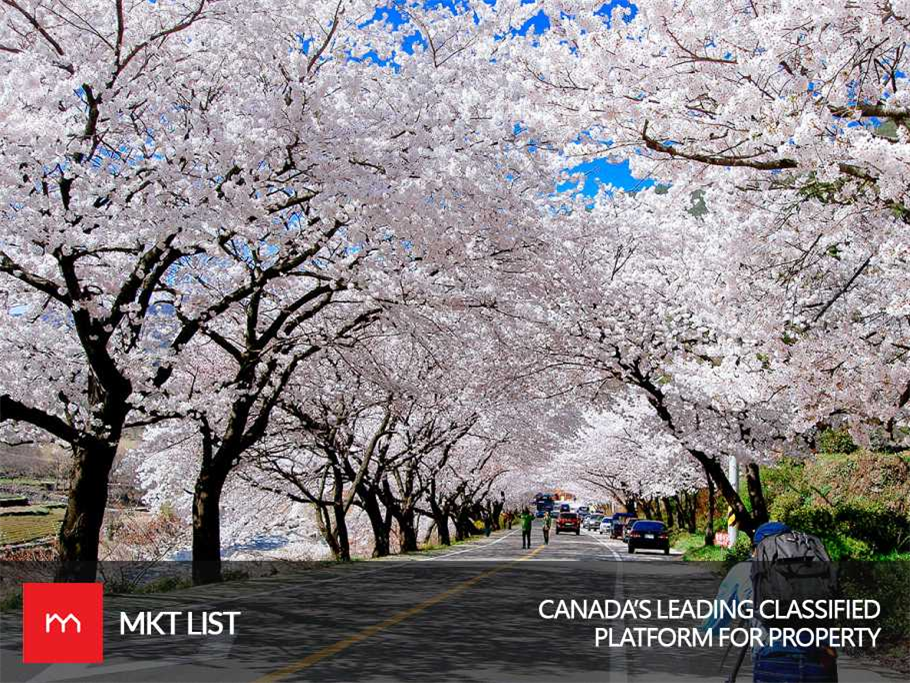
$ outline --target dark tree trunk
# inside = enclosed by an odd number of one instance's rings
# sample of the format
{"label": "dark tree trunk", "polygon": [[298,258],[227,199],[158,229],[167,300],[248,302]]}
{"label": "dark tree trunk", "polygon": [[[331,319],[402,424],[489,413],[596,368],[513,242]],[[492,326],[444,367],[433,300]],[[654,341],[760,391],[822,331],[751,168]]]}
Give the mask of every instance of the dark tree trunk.
{"label": "dark tree trunk", "polygon": [[395,517],[399,527],[400,543],[400,551],[401,553],[418,551],[418,543],[416,523],[416,518],[413,508],[406,510],[400,510],[395,513]]}
{"label": "dark tree trunk", "polygon": [[492,504],[491,519],[492,530],[497,531],[501,529],[500,518],[504,505],[504,504],[501,500],[497,500]]}
{"label": "dark tree trunk", "polygon": [[644,513],[646,519],[654,519],[653,511],[650,500],[644,499],[641,502],[641,506]]}
{"label": "dark tree trunk", "polygon": [[347,562],[351,560],[350,548],[348,531],[346,523],[346,514],[343,503],[337,502],[333,505],[334,519],[334,535],[336,539],[337,552],[336,559],[343,562]]}
{"label": "dark tree trunk", "polygon": [[56,573],[56,581],[94,582],[97,577],[97,567],[100,535],[107,501],[109,477],[116,453],[116,442],[93,440],[85,445],[73,447],[73,463],[70,475],[70,487],[67,507],[58,538],[58,556],[60,563]]}
{"label": "dark tree trunk", "polygon": [[662,500],[664,507],[666,515],[666,522],[668,527],[674,527],[674,521],[673,510],[671,504],[670,498],[664,497]]}
{"label": "dark tree trunk", "polygon": [[[434,496],[429,497],[430,511],[433,517],[436,527],[440,544],[447,546],[451,545],[451,541],[449,527],[449,515],[438,503]],[[430,494],[435,493],[435,489],[432,489]]]}
{"label": "dark tree trunk", "polygon": [[712,479],[706,472],[707,488],[707,517],[704,541],[706,546],[714,546],[715,542],[714,522],[715,512],[715,487]]}
{"label": "dark tree trunk", "polygon": [[339,560],[341,556],[341,550],[338,543],[338,539],[334,531],[334,527],[330,510],[331,506],[319,506],[317,509],[317,524],[320,532],[329,547],[334,559]]}
{"label": "dark tree trunk", "polygon": [[440,544],[447,546],[451,545],[451,540],[449,526],[449,519],[448,515],[444,513],[441,513],[434,518],[439,539]]}
{"label": "dark tree trunk", "polygon": [[673,497],[675,503],[675,507],[677,522],[677,526],[682,529],[686,527],[686,523],[684,505],[683,500],[681,495],[678,494]]}
{"label": "dark tree trunk", "polygon": [[374,540],[373,557],[384,557],[390,555],[390,525],[379,504],[378,498],[374,492],[363,486],[360,495],[361,505],[367,514],[371,524]]}
{"label": "dark tree trunk", "polygon": [[760,469],[758,463],[750,462],[746,468],[746,475],[748,492],[752,509],[753,522],[756,528],[769,520],[767,505],[764,497],[760,474]]}
{"label": "dark tree trunk", "polygon": [[226,476],[210,467],[203,466],[197,478],[194,491],[192,519],[193,525],[192,552],[192,575],[194,585],[208,584],[221,581],[220,500]]}
{"label": "dark tree trunk", "polygon": [[638,513],[636,513],[636,501],[633,499],[629,499],[624,502],[625,509],[629,513],[634,515]]}
{"label": "dark tree trunk", "polygon": [[687,531],[692,534],[697,533],[697,494],[686,494],[687,500]]}
{"label": "dark tree trunk", "polygon": [[661,502],[659,498],[655,498],[654,500],[649,503],[649,516],[653,514],[652,519],[659,521],[663,521],[663,517],[661,507]]}
{"label": "dark tree trunk", "polygon": [[456,540],[461,541],[466,539],[472,535],[475,529],[469,517],[469,512],[463,508],[457,513],[455,524],[456,528]]}
{"label": "dark tree trunk", "polygon": [[697,450],[689,450],[690,454],[698,460],[709,477],[713,480],[719,491],[735,515],[739,530],[746,534],[751,538],[756,527],[754,519],[727,477],[723,467],[717,459]]}

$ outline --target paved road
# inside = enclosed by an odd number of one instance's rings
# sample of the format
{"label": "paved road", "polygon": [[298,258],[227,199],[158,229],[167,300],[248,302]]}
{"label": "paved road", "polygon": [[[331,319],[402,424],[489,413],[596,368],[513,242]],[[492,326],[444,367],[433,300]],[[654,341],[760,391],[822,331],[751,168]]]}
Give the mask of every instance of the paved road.
{"label": "paved road", "polygon": [[[18,619],[5,615],[1,623],[2,681],[277,681],[282,680],[331,681],[607,681],[724,680],[718,669],[724,650],[595,648],[594,627],[625,628],[631,621],[542,620],[538,611],[541,599],[611,599],[712,597],[718,578],[704,567],[681,562],[677,555],[644,552],[628,555],[623,544],[592,533],[552,536],[550,544],[543,547],[540,528],[534,528],[532,550],[522,549],[518,529],[443,551],[381,561],[327,566],[291,574],[152,596],[113,596],[106,599],[105,663],[101,665],[19,665]],[[173,636],[148,638],[119,635],[119,611],[166,610],[241,610],[236,636],[202,637]],[[862,670],[858,678],[842,667],[841,680],[885,680]]]}

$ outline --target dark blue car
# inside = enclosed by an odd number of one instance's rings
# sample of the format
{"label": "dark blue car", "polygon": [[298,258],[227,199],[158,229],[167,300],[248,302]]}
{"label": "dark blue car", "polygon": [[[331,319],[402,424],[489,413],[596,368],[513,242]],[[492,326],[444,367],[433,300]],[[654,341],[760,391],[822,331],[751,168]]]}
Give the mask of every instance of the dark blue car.
{"label": "dark blue car", "polygon": [[640,520],[634,522],[631,528],[628,540],[628,552],[633,554],[636,550],[645,549],[652,549],[663,550],[664,554],[668,555],[670,550],[669,541],[669,534],[666,526],[662,521]]}

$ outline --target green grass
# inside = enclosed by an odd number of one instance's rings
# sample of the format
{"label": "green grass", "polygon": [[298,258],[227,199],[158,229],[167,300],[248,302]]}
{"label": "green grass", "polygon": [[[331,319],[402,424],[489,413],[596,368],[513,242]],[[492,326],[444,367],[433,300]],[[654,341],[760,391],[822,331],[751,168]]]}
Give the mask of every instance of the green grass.
{"label": "green grass", "polygon": [[0,545],[9,545],[35,541],[43,538],[56,536],[63,518],[65,510],[61,509],[53,509],[43,515],[7,516],[0,517]]}
{"label": "green grass", "polygon": [[700,534],[693,534],[683,531],[674,530],[671,537],[673,548],[685,554],[688,551],[704,546],[704,536]]}
{"label": "green grass", "polygon": [[37,486],[42,487],[46,485],[54,485],[57,483],[52,479],[40,479],[28,477],[0,477],[0,486],[8,485],[29,486]]}
{"label": "green grass", "polygon": [[693,547],[683,553],[683,561],[720,562],[724,562],[727,558],[727,552],[726,548],[715,546],[705,546],[703,543],[701,547]]}
{"label": "green grass", "polygon": [[[705,546],[704,537],[701,533],[693,534],[677,530],[672,537],[673,548],[683,553],[683,561],[734,563],[738,557],[728,548],[720,546]],[[742,554],[741,548],[738,554]]]}
{"label": "green grass", "polygon": [[4,508],[0,508],[0,518],[6,517],[25,516],[43,516],[49,514],[49,510],[47,507],[39,505],[26,505],[22,506],[13,506]]}

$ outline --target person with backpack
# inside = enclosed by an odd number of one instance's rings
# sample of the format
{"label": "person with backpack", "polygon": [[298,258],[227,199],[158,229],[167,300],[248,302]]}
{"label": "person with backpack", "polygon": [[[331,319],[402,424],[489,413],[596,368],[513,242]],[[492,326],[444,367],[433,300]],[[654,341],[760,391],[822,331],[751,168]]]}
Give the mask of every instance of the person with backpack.
{"label": "person with backpack", "polygon": [[531,545],[531,530],[534,517],[531,514],[528,508],[525,508],[520,518],[522,533],[522,549],[526,548],[530,549]]}
{"label": "person with backpack", "polygon": [[552,519],[550,511],[546,511],[543,518],[543,524],[542,528],[544,541],[544,545],[548,545],[549,539],[549,535],[552,524]]}
{"label": "person with backpack", "polygon": [[[794,601],[831,599],[837,590],[833,565],[821,541],[815,536],[791,530],[787,525],[779,522],[769,522],[757,527],[753,537],[753,549],[750,561],[738,563],[723,580],[716,599],[733,606],[742,601],[751,601],[754,607],[754,615],[751,626],[762,629],[766,637],[769,628],[783,624],[764,621],[759,614],[759,605],[768,599],[787,604]],[[835,650],[824,646],[801,648],[767,643],[752,650],[753,683],[824,683],[837,681],[837,664]],[[702,629],[715,631],[728,626],[731,620],[728,616],[706,620]],[[743,647],[727,682],[734,683],[746,653]],[[802,626],[788,622],[788,626]]]}

